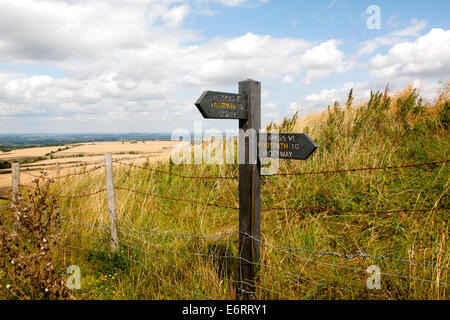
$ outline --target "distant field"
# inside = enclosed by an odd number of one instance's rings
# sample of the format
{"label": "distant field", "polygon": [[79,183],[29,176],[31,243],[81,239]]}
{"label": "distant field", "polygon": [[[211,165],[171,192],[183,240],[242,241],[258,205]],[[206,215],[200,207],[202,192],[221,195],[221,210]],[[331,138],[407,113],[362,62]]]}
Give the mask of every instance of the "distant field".
{"label": "distant field", "polygon": [[[61,164],[61,175],[75,169],[74,168],[64,169],[64,167],[73,164],[83,163],[93,165],[103,160],[104,153],[112,153],[115,160],[119,158],[125,161],[133,160],[137,161],[141,160],[145,162],[147,158],[151,161],[156,161],[166,159],[170,156],[170,149],[179,142],[173,141],[154,141],[124,142],[116,141],[114,142],[96,142],[69,144],[65,146],[43,147],[39,147],[15,150],[8,152],[0,152],[0,162],[5,161],[12,162],[16,161],[21,162],[27,161],[33,163],[22,163],[20,167],[29,169],[28,172],[34,174],[41,169],[53,170],[56,163]],[[11,188],[11,175],[8,168],[0,171],[6,174],[0,174],[0,194]],[[31,182],[32,176],[24,174],[21,177],[21,183],[27,184]],[[38,160],[40,158],[45,160]]]}

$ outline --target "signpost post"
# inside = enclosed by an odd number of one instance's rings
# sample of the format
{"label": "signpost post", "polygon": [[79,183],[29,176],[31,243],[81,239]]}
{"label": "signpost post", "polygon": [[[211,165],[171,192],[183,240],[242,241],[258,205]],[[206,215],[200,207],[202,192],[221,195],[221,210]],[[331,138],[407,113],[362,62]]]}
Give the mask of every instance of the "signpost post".
{"label": "signpost post", "polygon": [[[254,283],[260,255],[260,192],[261,188],[260,177],[260,164],[257,154],[257,148],[256,141],[252,141],[251,136],[252,130],[257,134],[261,127],[261,83],[253,80],[246,80],[239,82],[239,93],[245,96],[247,109],[247,118],[239,121],[239,144],[244,143],[246,148],[239,147],[239,247],[240,257],[239,264],[240,290],[239,294],[242,299],[249,299],[254,290]],[[250,131],[248,135],[246,131]]]}
{"label": "signpost post", "polygon": [[261,83],[250,79],[239,82],[239,94],[207,91],[202,94],[195,104],[205,119],[239,119],[239,250],[240,254],[239,265],[239,278],[240,286],[238,295],[242,299],[249,299],[254,291],[256,274],[260,256],[260,193],[261,189],[260,176],[261,169],[260,158],[275,158],[305,160],[317,149],[317,145],[306,134],[290,133],[259,133],[261,126]]}

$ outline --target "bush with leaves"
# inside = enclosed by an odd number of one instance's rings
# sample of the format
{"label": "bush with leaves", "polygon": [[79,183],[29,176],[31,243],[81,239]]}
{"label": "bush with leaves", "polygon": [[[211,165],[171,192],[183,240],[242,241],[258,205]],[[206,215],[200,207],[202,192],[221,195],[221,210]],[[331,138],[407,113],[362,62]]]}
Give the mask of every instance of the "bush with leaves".
{"label": "bush with leaves", "polygon": [[17,203],[13,204],[6,214],[0,215],[0,297],[8,299],[70,299],[72,295],[66,285],[65,273],[56,271],[54,259],[56,255],[56,245],[59,239],[60,215],[56,201],[49,193],[51,180],[43,179],[44,172],[41,179],[32,179],[36,189],[24,197],[20,196]]}

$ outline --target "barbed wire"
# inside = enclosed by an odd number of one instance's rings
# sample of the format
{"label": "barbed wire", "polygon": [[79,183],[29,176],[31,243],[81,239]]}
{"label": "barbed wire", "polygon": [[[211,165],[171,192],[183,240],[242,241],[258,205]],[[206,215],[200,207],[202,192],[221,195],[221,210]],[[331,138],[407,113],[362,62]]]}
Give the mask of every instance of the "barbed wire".
{"label": "barbed wire", "polygon": [[[184,255],[188,255],[200,257],[206,257],[216,259],[235,259],[250,263],[248,260],[239,256],[228,255],[222,256],[211,254],[194,253],[172,249],[164,248],[158,245],[152,244],[149,240],[133,237],[133,239],[145,242],[147,246],[150,246],[155,249]],[[239,280],[240,281],[236,280],[232,282],[248,285],[258,289],[282,295],[280,292],[253,284],[248,282]],[[337,287],[327,284],[320,284],[316,282],[304,278],[302,279],[317,285],[326,286],[336,289],[345,290],[349,292],[354,292],[350,289],[346,288],[341,288]],[[250,262],[255,265],[260,266],[275,268],[277,268],[273,266],[264,264],[257,262],[259,263]],[[297,278],[300,276],[281,270],[282,273],[293,275]],[[253,294],[256,292],[247,292],[243,289],[239,288],[240,291]],[[158,258],[157,256],[151,255],[153,257]],[[376,295],[367,294],[367,295],[376,296]],[[149,254],[146,250],[145,254]],[[377,297],[382,297],[381,295]],[[214,278],[218,280],[220,279]]]}
{"label": "barbed wire", "polygon": [[[155,272],[151,270],[149,270],[147,266],[142,261],[123,255],[119,253],[115,253],[118,255],[126,259],[131,262],[131,261],[137,263],[147,271],[147,273],[151,273],[157,277],[159,281],[176,289],[180,289],[185,292],[191,295],[192,296],[201,296],[205,298],[212,299],[214,298],[212,296],[208,296],[197,292],[187,290],[183,288],[178,288],[174,285],[168,282],[161,277]],[[92,248],[87,248],[71,245],[66,245],[61,247],[65,248],[70,249],[70,248],[80,250],[91,250],[99,252],[105,253],[105,250],[100,250]]]}
{"label": "barbed wire", "polygon": [[450,160],[442,160],[444,161],[439,161],[417,164],[413,164],[394,166],[375,167],[359,168],[344,169],[336,170],[313,171],[307,172],[294,172],[280,173],[269,175],[265,175],[261,177],[264,177],[285,176],[308,175],[324,174],[337,173],[343,173],[363,171],[387,170],[396,169],[415,168],[416,167],[429,166],[446,163],[450,162]]}
{"label": "barbed wire", "polygon": [[[53,194],[49,194],[52,196],[56,198],[62,198],[75,199],[89,197],[96,195],[103,192],[105,192],[108,190],[105,188],[90,193],[77,195],[69,195]],[[20,187],[22,187],[33,190],[39,190],[36,187],[28,185],[22,185],[21,183]]]}
{"label": "barbed wire", "polygon": [[[247,281],[229,279],[225,278],[221,278],[207,274],[201,274],[197,272],[193,272],[182,269],[159,257],[155,255],[150,254],[150,253],[139,248],[134,247],[130,242],[124,241],[126,245],[130,246],[131,248],[151,257],[162,261],[173,268],[182,272],[194,275],[199,275],[205,278],[207,278],[218,281],[225,281],[234,283],[245,284],[253,287],[256,288],[278,294],[282,297],[284,295],[280,292],[270,289],[246,282]],[[240,259],[240,257],[230,256],[227,258],[235,258]]]}
{"label": "barbed wire", "polygon": [[84,194],[78,195],[70,195],[72,196],[67,195],[63,195],[57,194],[59,195],[53,195],[54,197],[59,198],[76,199],[90,197],[107,191],[107,189],[102,189],[95,191],[91,193]]}
{"label": "barbed wire", "polygon": [[[321,283],[314,280],[308,279],[300,276],[291,272],[283,270],[275,266],[266,264],[259,262],[255,262],[248,260],[244,258],[240,258],[240,260],[252,265],[262,267],[273,269],[275,269],[280,272],[284,274],[292,276],[298,280],[310,283],[319,286],[323,286],[331,288],[336,290],[340,290],[349,292],[353,294],[355,293],[354,290],[347,288],[339,287],[332,285],[328,283]],[[362,292],[361,293],[362,295],[381,298],[385,298],[390,299],[389,297]]]}
{"label": "barbed wire", "polygon": [[[52,171],[57,169],[53,166],[60,165],[59,170],[60,169],[66,169],[70,168],[88,166],[101,163],[104,163],[104,160],[100,160],[96,161],[92,161],[90,162],[84,161],[71,161],[61,162],[43,163],[23,165],[22,164],[21,169],[23,169],[31,171],[36,171],[39,169],[34,169],[32,168],[47,167],[53,167],[51,168],[45,168],[45,170],[47,170]],[[150,157],[152,155],[142,155],[144,156],[134,157],[124,157],[117,159],[113,160],[113,162],[125,160],[136,160]],[[61,166],[61,165],[65,165],[68,164],[75,164],[71,166]],[[72,157],[65,157],[68,158],[74,158]],[[61,159],[65,159],[63,158],[58,158]]]}
{"label": "barbed wire", "polygon": [[450,207],[434,207],[422,209],[406,209],[408,208],[400,209],[395,209],[382,211],[378,210],[366,210],[344,209],[338,209],[323,207],[268,207],[270,208],[265,208],[261,210],[261,212],[280,211],[288,210],[295,211],[318,211],[339,212],[358,213],[365,214],[369,214],[373,213],[380,214],[387,214],[405,212],[422,212],[446,210],[450,210]]}
{"label": "barbed wire", "polygon": [[[340,290],[349,292],[355,294],[360,294],[373,297],[384,298],[389,298],[389,297],[362,292],[358,293],[351,289],[335,286],[328,283],[323,283],[313,280],[305,278],[291,272],[280,269],[278,267],[258,262],[256,263],[243,258],[230,255],[221,256],[217,256],[213,254],[206,254],[195,252],[188,255],[200,257],[216,258],[235,258],[251,264],[274,269],[291,276],[298,280],[310,283],[317,286],[329,287],[335,290]],[[223,279],[206,274],[200,274],[197,272],[191,272],[183,270],[159,257],[139,248],[135,247],[132,243],[125,238],[121,241],[127,246],[155,259],[161,260],[170,266],[180,271],[198,276],[209,278],[220,281],[230,281],[234,283],[238,283],[245,284],[254,288],[263,290],[269,292],[276,293],[283,297],[282,293],[271,289],[259,286],[254,284],[236,280]],[[273,246],[263,242],[245,233],[240,233],[249,238],[260,242],[262,246],[277,249],[281,249],[280,251],[288,253],[295,257],[303,259],[307,261],[323,264],[328,266],[344,268],[355,271],[366,273],[363,269],[321,262],[306,258],[283,250],[284,249],[299,249],[305,251],[303,248],[296,248]],[[448,286],[448,284],[441,282],[385,272],[380,274],[385,276],[394,277],[411,280],[421,281],[439,285]],[[148,245],[158,250],[169,252],[186,255],[186,251],[181,251],[156,245],[145,239],[139,238],[131,234],[132,239],[145,242]],[[341,254],[334,252],[324,252],[305,250],[309,253],[314,253],[319,255],[336,254],[340,257],[348,259],[355,258],[357,255],[364,258],[380,258],[359,252],[354,256]],[[122,234],[127,235],[122,231],[128,231],[128,229],[119,228]],[[183,288],[173,287],[185,291]],[[246,290],[240,288],[241,293]],[[253,290],[246,293],[255,293]],[[414,263],[414,261],[407,261]],[[433,267],[440,267],[435,265]],[[230,239],[225,240],[230,241]]]}
{"label": "barbed wire", "polygon": [[60,217],[64,220],[70,223],[74,223],[80,225],[86,226],[93,229],[109,230],[109,226],[108,225],[104,225],[92,224],[85,222],[77,220],[67,216],[61,215]]}
{"label": "barbed wire", "polygon": [[[430,263],[414,261],[412,260],[397,258],[386,256],[380,256],[370,255],[359,250],[355,253],[347,254],[331,251],[323,251],[311,250],[303,248],[293,247],[287,247],[271,245],[272,248],[296,251],[300,251],[321,256],[329,255],[350,260],[357,258],[380,260],[388,260],[403,263],[422,266],[449,270],[450,266],[443,266]],[[222,236],[227,235],[240,234],[236,231],[211,235],[204,235],[185,233],[179,233],[168,231],[160,231],[152,230],[149,232],[127,228],[118,227],[119,231],[126,235],[124,232],[130,232],[138,234],[157,236],[165,236],[169,235],[173,237],[221,241],[230,241],[230,238],[219,238]],[[130,226],[135,227],[142,228],[126,220],[121,220]],[[69,218],[76,223],[88,225],[84,222],[79,221]],[[105,229],[109,228],[107,226],[99,227],[92,224],[89,226]],[[146,242],[150,243],[148,240],[140,238],[135,238]],[[251,236],[248,236],[250,238],[257,239]]]}
{"label": "barbed wire", "polygon": [[174,176],[187,179],[236,179],[239,177],[237,176],[190,176],[182,175],[166,171],[140,166],[132,164],[123,163],[123,162],[116,161],[115,163],[122,165],[127,166],[134,168],[138,168],[143,170],[147,170],[152,172]]}
{"label": "barbed wire", "polygon": [[196,200],[180,198],[165,196],[158,194],[142,191],[130,189],[122,187],[117,187],[114,189],[118,190],[130,192],[147,196],[161,198],[167,200],[175,201],[192,203],[195,204],[205,206],[215,207],[224,209],[239,210],[239,208],[238,207],[226,206],[213,203],[209,203],[203,202]]}
{"label": "barbed wire", "polygon": [[74,176],[82,175],[94,172],[95,171],[104,167],[104,165],[100,165],[85,171],[81,172],[68,174],[60,176],[52,177],[47,177],[44,175],[39,176],[37,175],[32,174],[26,171],[24,171],[24,173],[35,178],[42,179],[53,180],[62,179],[67,177]]}
{"label": "barbed wire", "polygon": [[216,259],[231,259],[229,258],[236,259],[240,259],[240,257],[229,255],[224,255],[226,256],[220,255],[209,254],[194,252],[187,252],[174,249],[166,248],[163,247],[157,244],[154,244],[147,240],[142,238],[139,238],[134,235],[130,235],[123,232],[119,229],[120,233],[125,236],[127,236],[127,235],[132,237],[132,239],[144,242],[147,246],[149,246],[158,250],[175,253],[179,254],[186,255],[201,257],[206,257]]}
{"label": "barbed wire", "polygon": [[[130,248],[150,257],[161,261],[172,268],[180,272],[213,280],[229,282],[236,284],[245,284],[254,288],[269,292],[278,294],[281,297],[288,298],[281,293],[281,292],[244,281],[217,277],[210,274],[189,271],[181,268],[167,261],[166,260],[140,248],[138,248],[125,238],[124,240],[122,237],[121,243],[123,243],[126,248]],[[133,237],[134,240],[143,241],[149,245],[157,249],[169,252],[185,255],[186,252],[173,249],[165,248],[155,245],[144,239]],[[206,257],[214,259],[222,258],[225,259],[231,258],[238,259],[242,259],[239,257],[230,255],[220,256],[212,254],[193,253],[189,253],[189,255],[200,257]],[[66,233],[67,236],[78,236],[97,239],[101,239],[100,237],[93,235],[83,235],[79,233],[72,233]],[[180,287],[175,287],[173,284],[166,283],[177,289],[180,289],[185,292],[192,294],[195,292],[187,290]],[[145,264],[138,260],[134,260],[134,262],[138,262],[145,267],[146,270],[149,271]],[[115,253],[126,258],[128,258],[120,253]],[[199,294],[205,297],[212,299],[212,297]],[[157,274],[151,271],[153,274]],[[85,248],[77,247],[83,249]]]}
{"label": "barbed wire", "polygon": [[[132,245],[130,242],[124,241],[125,244],[129,247],[145,255],[161,261],[165,264],[180,272],[189,274],[202,276],[203,275],[201,274],[188,271],[186,269],[182,269],[162,258],[151,254],[143,250]],[[173,284],[167,282],[169,285],[176,289],[180,289],[185,292],[193,294],[195,292],[187,290],[182,287],[177,287]],[[199,294],[210,299],[212,299],[212,296],[206,296],[202,294]],[[230,279],[219,279],[225,281],[226,281]],[[155,271],[151,271],[152,273],[156,275]],[[163,279],[162,278],[158,276],[161,281]],[[204,277],[206,275],[204,274],[203,274]],[[234,280],[230,280],[232,282]],[[165,279],[164,282],[166,282]]]}
{"label": "barbed wire", "polygon": [[[292,253],[287,250],[278,248],[275,246],[267,244],[256,238],[246,233],[240,232],[240,234],[253,240],[259,243],[263,246],[270,248],[276,249],[280,251],[291,255],[297,258],[310,262],[327,266],[329,267],[346,269],[360,272],[365,273],[367,271],[359,268],[342,265],[335,264],[322,261],[319,261],[302,256]],[[408,276],[389,273],[381,273],[379,274],[387,276],[413,280],[418,281],[431,283],[440,285],[448,287],[450,284],[442,282],[426,279],[419,278]]]}
{"label": "barbed wire", "polygon": [[[403,263],[415,265],[419,265],[427,267],[437,268],[450,270],[450,266],[443,266],[429,263],[421,262],[405,259],[397,258],[386,256],[380,256],[370,255],[359,250],[355,253],[349,254],[345,254],[337,252],[329,251],[321,251],[305,249],[306,248],[292,247],[270,245],[271,248],[278,249],[296,251],[300,251],[321,256],[327,255],[345,259],[350,260],[357,258],[371,259],[378,260],[386,260],[395,261]],[[258,240],[252,236],[242,233],[249,238],[253,239],[262,243],[261,240]]]}
{"label": "barbed wire", "polygon": [[26,172],[27,171],[52,171],[68,169],[75,168],[80,168],[89,166],[103,162],[104,161],[97,161],[95,162],[90,162],[92,163],[84,162],[73,162],[78,164],[76,164],[64,166],[60,166],[56,169],[56,165],[67,164],[71,164],[70,162],[64,163],[65,162],[58,163],[46,164],[31,166],[21,166],[20,169]]}
{"label": "barbed wire", "polygon": [[[220,237],[232,235],[237,235],[240,233],[237,231],[224,232],[211,235],[203,235],[188,233],[184,233],[163,230],[163,231],[143,227],[132,223],[128,220],[126,218],[122,218],[121,221],[136,229],[124,228],[118,227],[125,231],[130,231],[132,232],[146,235],[165,236],[169,235],[173,237],[184,238],[188,238],[208,240],[229,241],[229,238],[220,238]],[[141,231],[145,229],[147,231]]]}
{"label": "barbed wire", "polygon": [[[282,273],[290,275],[301,281],[305,281],[312,284],[319,286],[324,286],[332,288],[336,290],[341,290],[353,293],[355,293],[354,291],[348,288],[339,287],[331,285],[327,283],[322,283],[312,280],[301,277],[298,275],[284,270],[280,270],[276,267],[271,265],[264,264],[259,262],[257,263],[253,262],[241,257],[227,255],[225,256],[219,256],[212,254],[193,253],[189,253],[189,255],[200,257],[205,257],[218,259],[219,258],[233,258],[244,261],[248,263],[270,268],[275,268]],[[147,240],[146,239],[138,238],[132,236],[134,240],[143,241],[148,245],[158,250],[162,250],[168,252],[186,255],[186,252],[168,248],[164,248],[158,245],[154,245]],[[383,275],[394,277],[398,277],[408,279],[420,281],[424,281],[436,284],[446,285],[447,284],[425,279],[417,278],[389,273],[380,273]],[[151,255],[149,252],[135,247],[131,245],[131,243],[125,240],[124,242],[125,244],[133,247],[133,249],[137,250],[158,259],[162,259],[154,255]],[[267,288],[248,283],[247,284],[260,289],[280,294],[282,293]],[[371,294],[362,292],[361,294],[374,297],[384,298],[388,298],[390,297]],[[362,269],[354,268],[345,266],[333,265],[336,266],[349,268],[352,270],[360,271],[365,273],[366,271]],[[227,279],[221,279],[214,277],[212,277],[216,280],[229,280]],[[233,281],[239,283],[243,283],[243,281]],[[282,247],[272,246],[276,248],[280,248]],[[126,235],[122,231],[121,234]],[[176,266],[172,265],[172,266],[177,268]],[[206,276],[210,277],[209,275]]]}

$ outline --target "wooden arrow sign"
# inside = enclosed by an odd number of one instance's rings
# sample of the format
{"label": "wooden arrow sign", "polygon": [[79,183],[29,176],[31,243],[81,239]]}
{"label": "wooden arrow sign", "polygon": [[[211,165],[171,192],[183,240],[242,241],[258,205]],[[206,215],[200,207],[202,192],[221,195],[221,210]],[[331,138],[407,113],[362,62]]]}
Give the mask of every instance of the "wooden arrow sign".
{"label": "wooden arrow sign", "polygon": [[303,133],[281,133],[277,134],[271,133],[260,133],[258,137],[258,148],[261,150],[260,157],[265,158],[276,158],[287,159],[304,160],[308,158],[318,147],[308,135]]}
{"label": "wooden arrow sign", "polygon": [[200,97],[195,104],[199,111],[200,111],[204,118],[215,119],[247,119],[247,110],[245,98],[243,95],[222,92],[206,91]]}

